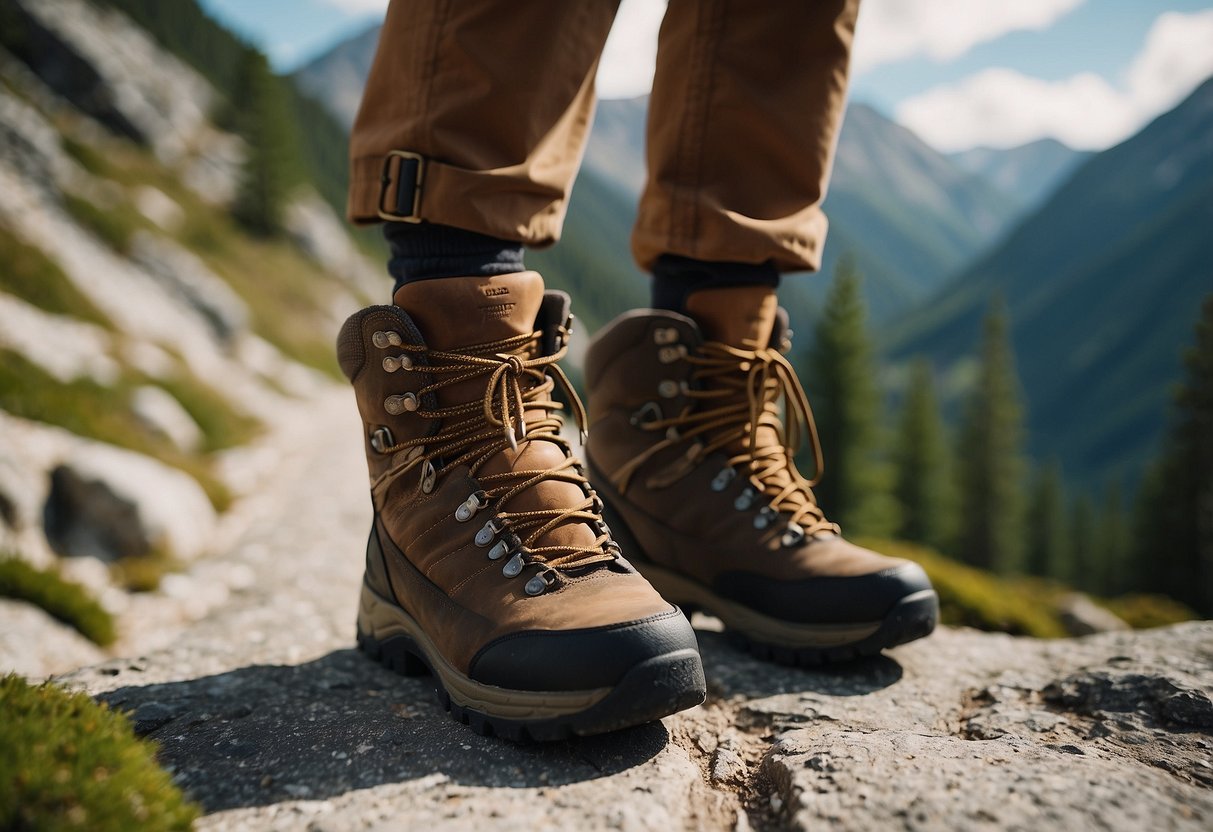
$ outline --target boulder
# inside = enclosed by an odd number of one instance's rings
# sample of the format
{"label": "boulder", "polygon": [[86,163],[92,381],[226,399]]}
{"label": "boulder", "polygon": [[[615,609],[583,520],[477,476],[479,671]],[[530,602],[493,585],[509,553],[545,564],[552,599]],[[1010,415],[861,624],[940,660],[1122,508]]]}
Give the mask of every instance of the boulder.
{"label": "boulder", "polygon": [[146,427],[168,439],[179,449],[189,452],[197,451],[201,447],[204,436],[198,425],[177,399],[163,389],[153,385],[143,385],[132,392],[131,407],[135,415]]}
{"label": "boulder", "polygon": [[140,231],[132,236],[130,256],[133,262],[155,278],[162,287],[186,306],[200,315],[220,342],[229,343],[237,334],[247,330],[248,310],[242,299],[195,254],[166,237],[148,232]]}
{"label": "boulder", "polygon": [[44,513],[44,529],[52,547],[62,555],[89,555],[108,560],[162,551],[187,560],[203,552],[216,519],[214,510],[198,483],[186,474],[143,455],[89,441],[82,444],[50,471],[50,486]]}
{"label": "boulder", "polygon": [[1091,598],[1081,593],[1071,593],[1060,600],[1058,607],[1059,614],[1062,624],[1068,633],[1076,636],[1089,635],[1101,632],[1111,632],[1129,629],[1128,625],[1112,612],[1094,603]]}
{"label": "boulder", "polygon": [[[37,556],[48,540],[58,554],[90,555],[105,560],[163,550],[188,561],[207,550],[217,523],[216,513],[201,486],[190,475],[148,456],[77,436],[63,429],[9,416],[0,410],[0,459],[8,461],[13,479],[23,486],[15,504],[22,532],[17,537],[17,546],[24,555]],[[41,548],[29,538],[32,533],[43,539]]]}

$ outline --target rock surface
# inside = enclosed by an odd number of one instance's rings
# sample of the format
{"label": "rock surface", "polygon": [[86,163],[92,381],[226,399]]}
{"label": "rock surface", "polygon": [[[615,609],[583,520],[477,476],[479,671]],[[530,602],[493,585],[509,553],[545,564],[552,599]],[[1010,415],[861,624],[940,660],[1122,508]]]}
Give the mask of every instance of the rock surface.
{"label": "rock surface", "polygon": [[[60,554],[95,557],[106,560],[160,550],[189,561],[209,548],[217,519],[213,507],[199,484],[192,477],[151,457],[81,437],[60,428],[17,418],[0,411],[0,459],[10,464],[14,482],[21,484],[9,498],[14,504],[14,549],[37,556],[47,545],[37,540],[43,530],[52,547]],[[22,540],[16,537],[22,529],[31,532]]]}
{"label": "rock surface", "polygon": [[237,506],[243,523],[214,563],[248,572],[201,620],[132,659],[106,662],[63,677],[131,714],[139,731],[161,742],[163,763],[206,810],[200,829],[464,829],[807,829],[1155,828],[1208,829],[1213,817],[1213,624],[1200,622],[1162,630],[1047,642],[950,629],[865,663],[818,671],[787,669],[761,662],[733,648],[711,619],[696,618],[711,691],[706,705],[654,724],[613,735],[548,746],[517,746],[476,736],[442,712],[424,679],[401,678],[364,659],[352,646],[352,622],[369,510],[353,405],[344,394],[312,404],[272,489],[257,494]]}

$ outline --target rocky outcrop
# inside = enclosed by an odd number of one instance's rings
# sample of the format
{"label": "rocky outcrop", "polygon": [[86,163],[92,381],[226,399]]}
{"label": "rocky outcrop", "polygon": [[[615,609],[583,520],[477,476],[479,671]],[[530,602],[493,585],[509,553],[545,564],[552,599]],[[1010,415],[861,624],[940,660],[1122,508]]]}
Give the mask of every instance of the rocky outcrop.
{"label": "rocky outcrop", "polygon": [[344,281],[349,288],[364,298],[372,298],[383,290],[383,274],[370,266],[368,259],[357,250],[345,228],[328,204],[312,191],[299,196],[288,205],[285,221],[288,232],[299,247],[309,258]]}
{"label": "rocky outcrop", "polygon": [[8,498],[14,502],[15,527],[27,531],[28,537],[16,540],[15,550],[29,553],[44,549],[47,543],[59,554],[76,557],[92,557],[107,561],[159,551],[187,560],[196,557],[208,548],[216,523],[216,514],[202,488],[189,475],[143,455],[78,437],[65,430],[19,419],[0,412],[0,458],[8,461],[22,487]]}
{"label": "rocky outcrop", "polygon": [[234,193],[241,153],[232,154],[233,140],[214,129],[208,118],[216,100],[211,86],[193,70],[166,52],[121,13],[78,0],[6,0],[5,24],[16,30],[10,41],[19,44],[20,57],[47,86],[113,132],[149,146],[164,163],[184,168],[201,163],[205,168],[205,195],[222,202]]}
{"label": "rocky outcrop", "polygon": [[351,617],[361,573],[361,543],[369,517],[355,415],[344,397],[309,408],[310,421],[293,443],[309,452],[288,459],[276,479],[280,488],[250,500],[246,530],[225,545],[216,567],[249,569],[249,583],[161,649],[81,670],[64,679],[133,714],[137,730],[161,742],[163,762],[207,811],[199,829],[391,829],[400,827],[446,829],[957,829],[1009,828],[1206,829],[1213,821],[1213,623],[1199,622],[1157,631],[1110,633],[1077,640],[1042,641],[953,629],[859,664],[811,671],[773,666],[734,648],[712,619],[695,617],[711,691],[705,705],[655,724],[612,735],[547,746],[520,746],[477,736],[442,712],[426,680],[397,677],[353,650]]}

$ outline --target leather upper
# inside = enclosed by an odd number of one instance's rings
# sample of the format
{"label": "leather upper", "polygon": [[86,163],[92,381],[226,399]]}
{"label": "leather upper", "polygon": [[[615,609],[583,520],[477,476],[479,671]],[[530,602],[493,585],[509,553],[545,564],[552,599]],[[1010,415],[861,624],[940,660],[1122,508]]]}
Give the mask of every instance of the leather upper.
{"label": "leather upper", "polygon": [[[676,613],[624,560],[606,557],[581,568],[547,569],[540,558],[526,555],[517,575],[506,574],[513,555],[490,559],[497,543],[509,540],[508,532],[484,534],[487,523],[503,511],[522,512],[560,509],[587,499],[591,489],[560,478],[517,491],[503,506],[492,499],[459,513],[475,494],[508,489],[510,471],[539,471],[566,461],[560,444],[538,437],[521,437],[516,451],[507,447],[487,458],[445,468],[443,459],[435,459],[426,491],[427,468],[416,461],[444,439],[444,419],[427,418],[425,414],[470,403],[464,414],[477,415],[488,382],[487,374],[444,385],[438,351],[459,351],[461,339],[477,337],[481,344],[538,330],[546,334],[535,351],[551,350],[546,315],[567,313],[567,298],[557,293],[543,294],[541,277],[533,273],[495,277],[454,279],[485,302],[466,299],[473,319],[437,332],[438,349],[426,341],[442,324],[433,306],[410,300],[424,309],[425,334],[409,312],[399,306],[370,307],[349,318],[339,338],[339,362],[352,381],[362,419],[377,520],[368,552],[368,580],[377,591],[389,593],[417,621],[451,664],[466,673],[474,656],[492,642],[524,634],[576,631],[590,646],[598,643],[597,629],[627,625]],[[561,523],[537,540],[533,548],[591,546],[601,533],[590,521],[574,520]],[[556,678],[551,670],[540,677],[554,689],[593,687],[577,674]],[[384,401],[410,392],[418,395],[417,409],[390,413]],[[421,441],[404,451],[372,441],[378,429],[387,427],[395,443]],[[383,359],[408,354],[412,369],[387,371]],[[533,596],[524,587],[540,573],[547,574],[548,588]],[[525,420],[533,425],[548,412],[527,403]],[[496,652],[482,658],[490,676],[498,676]]]}
{"label": "leather upper", "polygon": [[[651,418],[668,419],[698,405],[684,393],[694,385],[694,365],[685,359],[705,343],[698,324],[686,316],[660,309],[623,315],[602,330],[589,348],[586,367],[591,429],[586,455],[596,487],[620,514],[649,560],[699,581],[722,595],[788,621],[866,621],[881,617],[896,600],[930,584],[918,566],[853,545],[832,532],[822,532],[788,545],[788,514],[762,511],[769,501],[753,487],[745,471],[729,470],[730,448],[723,448],[692,465],[689,441],[676,442],[645,459],[644,455],[666,436],[643,428],[642,423]],[[781,323],[787,319],[767,310],[762,314],[769,338],[782,339]],[[732,330],[754,335],[753,315]]]}

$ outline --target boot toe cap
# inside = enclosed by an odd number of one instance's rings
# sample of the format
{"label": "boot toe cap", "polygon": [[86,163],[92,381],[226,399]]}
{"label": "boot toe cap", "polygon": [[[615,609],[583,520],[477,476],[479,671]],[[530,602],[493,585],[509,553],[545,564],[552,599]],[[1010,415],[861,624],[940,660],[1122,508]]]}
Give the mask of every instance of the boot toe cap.
{"label": "boot toe cap", "polygon": [[832,624],[862,623],[882,620],[899,601],[915,593],[932,590],[932,584],[922,567],[910,561],[903,561],[875,572],[846,576],[824,576],[795,580],[781,580],[746,572],[735,572],[724,575],[716,581],[718,593],[768,616],[795,623]]}
{"label": "boot toe cap", "polygon": [[481,648],[470,662],[469,676],[480,683],[518,690],[556,691],[584,690],[614,686],[633,668],[649,660],[698,648],[695,634],[685,616],[672,606],[668,611],[639,620],[589,628],[565,630],[533,630],[514,633],[498,638]]}

